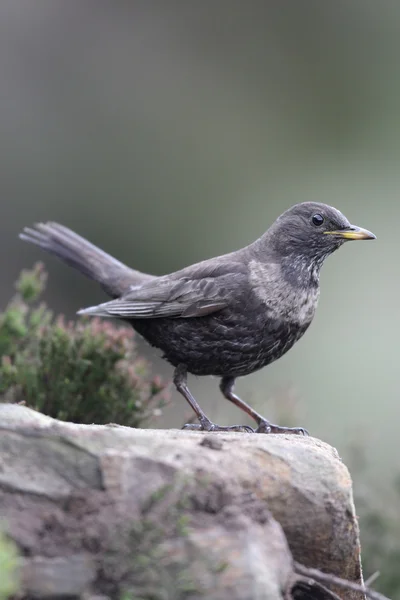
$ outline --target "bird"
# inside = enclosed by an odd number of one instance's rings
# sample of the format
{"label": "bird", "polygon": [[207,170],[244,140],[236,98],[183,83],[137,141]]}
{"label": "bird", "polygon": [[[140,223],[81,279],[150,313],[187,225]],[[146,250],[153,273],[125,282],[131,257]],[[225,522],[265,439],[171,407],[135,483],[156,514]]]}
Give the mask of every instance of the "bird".
{"label": "bird", "polygon": [[[40,223],[24,228],[19,237],[54,255],[98,283],[112,299],[104,303],[79,310],[77,314],[120,319],[128,323],[151,345],[161,350],[165,359],[174,367],[173,381],[178,392],[184,397],[195,413],[198,423],[187,423],[183,429],[208,431],[309,434],[304,427],[287,427],[273,424],[234,393],[236,379],[253,373],[282,357],[303,335],[311,324],[317,307],[320,292],[319,275],[324,260],[348,240],[374,240],[376,235],[365,229],[352,225],[340,211],[331,206],[317,202],[303,202],[293,206],[280,215],[261,237],[241,249],[202,261],[166,275],[156,276],[130,268],[68,228],[55,222]],[[256,428],[245,425],[222,426],[211,422],[187,386],[188,373],[198,376],[217,376],[220,380],[220,390],[225,398],[241,409],[256,422]]]}

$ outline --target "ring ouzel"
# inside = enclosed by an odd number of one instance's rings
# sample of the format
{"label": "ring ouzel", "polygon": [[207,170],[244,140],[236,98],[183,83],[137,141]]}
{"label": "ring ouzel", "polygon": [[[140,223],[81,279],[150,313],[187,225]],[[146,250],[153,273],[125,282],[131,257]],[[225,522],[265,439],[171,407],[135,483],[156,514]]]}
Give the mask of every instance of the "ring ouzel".
{"label": "ring ouzel", "polygon": [[[306,202],[294,206],[282,214],[260,238],[242,249],[192,265],[165,276],[154,276],[131,269],[67,228],[54,222],[40,223],[24,230],[20,237],[55,255],[100,284],[114,300],[78,311],[82,314],[104,317],[117,317],[127,322],[152,345],[162,350],[165,359],[175,367],[174,378],[175,386],[196,413],[199,424],[185,425],[186,428],[210,431],[253,431],[265,433],[307,433],[302,427],[288,428],[272,424],[238,397],[234,392],[235,379],[252,373],[281,357],[306,331],[314,317],[319,295],[319,273],[325,259],[348,240],[366,240],[376,238],[370,231],[352,225],[340,211],[322,203]],[[255,430],[247,426],[220,427],[211,422],[192,395],[187,384],[187,372],[197,375],[213,375],[221,378],[220,389],[224,397],[249,414],[258,423]]]}

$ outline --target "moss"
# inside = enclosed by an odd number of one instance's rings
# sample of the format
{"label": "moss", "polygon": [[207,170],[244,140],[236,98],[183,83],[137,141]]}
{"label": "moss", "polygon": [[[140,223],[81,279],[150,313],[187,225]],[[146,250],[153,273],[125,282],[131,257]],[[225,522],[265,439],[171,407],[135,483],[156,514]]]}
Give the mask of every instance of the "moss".
{"label": "moss", "polygon": [[5,537],[5,535],[0,533],[0,600],[6,600],[11,596],[17,593],[19,587],[18,570],[18,553],[15,544],[10,540]]}
{"label": "moss", "polygon": [[[114,551],[109,552],[104,570],[110,581],[118,582],[111,592],[123,600],[185,600],[191,598],[208,597],[209,584],[229,567],[228,563],[223,561],[215,561],[213,556],[197,547],[191,538],[191,524],[196,511],[192,498],[197,482],[178,475],[174,485],[162,486],[143,503],[139,518],[118,532],[113,543]],[[123,564],[116,558],[121,556],[121,544],[124,544],[124,555],[126,559]]]}

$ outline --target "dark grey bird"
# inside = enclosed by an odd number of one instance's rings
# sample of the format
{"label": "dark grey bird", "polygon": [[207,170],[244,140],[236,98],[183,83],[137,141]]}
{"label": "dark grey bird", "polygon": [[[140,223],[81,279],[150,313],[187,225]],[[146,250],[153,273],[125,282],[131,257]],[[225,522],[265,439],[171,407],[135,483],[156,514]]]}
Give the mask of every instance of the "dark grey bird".
{"label": "dark grey bird", "polygon": [[[233,393],[236,378],[251,374],[281,357],[302,337],[314,317],[319,295],[319,273],[324,260],[346,241],[376,239],[370,231],[351,225],[343,214],[334,208],[320,203],[306,202],[294,206],[281,215],[259,239],[242,249],[198,263],[164,276],[154,276],[131,269],[67,228],[54,222],[38,223],[32,228],[25,228],[20,237],[55,255],[101,285],[114,300],[81,310],[77,314],[119,318],[127,322],[153,346],[162,350],[165,359],[175,367],[174,384],[196,413],[199,423],[184,427],[209,431],[253,431],[265,433],[307,433],[302,427],[288,428],[272,424]],[[187,386],[187,372],[197,375],[213,375],[221,378],[220,389],[224,397],[246,412],[258,423],[256,430],[246,426],[222,427],[214,424],[205,414]]]}

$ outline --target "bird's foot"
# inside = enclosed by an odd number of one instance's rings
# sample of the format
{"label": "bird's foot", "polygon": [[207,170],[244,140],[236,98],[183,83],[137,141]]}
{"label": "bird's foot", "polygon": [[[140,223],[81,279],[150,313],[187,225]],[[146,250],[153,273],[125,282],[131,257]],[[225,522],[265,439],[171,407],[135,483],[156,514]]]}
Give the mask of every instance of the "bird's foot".
{"label": "bird's foot", "polygon": [[193,424],[191,423],[187,424],[182,427],[183,430],[201,431],[214,432],[237,432],[254,433],[255,431],[252,427],[244,425],[224,426],[220,426],[209,421],[204,421],[199,424]]}
{"label": "bird's foot", "polygon": [[271,433],[282,434],[293,434],[298,435],[309,436],[308,432],[305,428],[299,427],[284,427],[276,425],[271,423],[266,420],[262,420],[255,431],[255,433],[263,433],[267,434]]}

